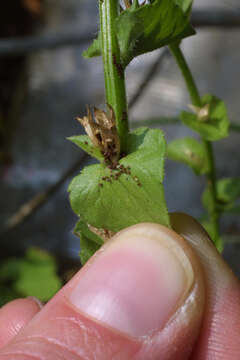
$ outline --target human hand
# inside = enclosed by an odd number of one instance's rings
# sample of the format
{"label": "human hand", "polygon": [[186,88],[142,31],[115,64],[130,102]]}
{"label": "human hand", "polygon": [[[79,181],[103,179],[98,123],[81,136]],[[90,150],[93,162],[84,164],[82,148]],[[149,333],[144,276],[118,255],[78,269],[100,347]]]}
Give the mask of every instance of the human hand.
{"label": "human hand", "polygon": [[240,358],[240,284],[216,250],[199,224],[189,216],[182,214],[173,214],[171,218],[174,231],[158,225],[150,224],[140,224],[124,230],[107,243],[51,301],[42,308],[32,299],[16,300],[0,309],[0,360],[34,360],[38,359],[51,360],[65,359],[72,360],[130,360],[236,360]]}

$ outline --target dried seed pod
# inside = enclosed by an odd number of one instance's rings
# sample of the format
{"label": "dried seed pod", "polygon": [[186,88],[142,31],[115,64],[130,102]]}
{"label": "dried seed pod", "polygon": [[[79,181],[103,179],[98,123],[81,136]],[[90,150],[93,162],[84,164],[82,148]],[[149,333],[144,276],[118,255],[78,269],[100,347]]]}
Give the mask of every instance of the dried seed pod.
{"label": "dried seed pod", "polygon": [[133,3],[129,0],[124,0],[124,1],[126,8],[130,8],[132,4]]}
{"label": "dried seed pod", "polygon": [[95,122],[89,107],[87,109],[87,115],[82,118],[76,118],[81,123],[92,142],[94,146],[98,147],[104,156],[105,162],[111,165],[117,166],[116,165],[120,155],[120,142],[115,123],[115,119],[114,112],[112,107],[108,106],[108,112],[106,112],[97,108],[94,108],[94,114]]}
{"label": "dried seed pod", "polygon": [[190,103],[189,108],[196,114],[199,121],[206,122],[208,120],[209,116],[210,108],[210,104],[207,104],[202,107],[198,107],[191,104]]}
{"label": "dried seed pod", "polygon": [[115,233],[111,231],[106,229],[102,229],[96,228],[89,224],[88,223],[88,227],[90,231],[91,231],[100,237],[104,240],[104,242],[108,241],[109,239],[115,235]]}

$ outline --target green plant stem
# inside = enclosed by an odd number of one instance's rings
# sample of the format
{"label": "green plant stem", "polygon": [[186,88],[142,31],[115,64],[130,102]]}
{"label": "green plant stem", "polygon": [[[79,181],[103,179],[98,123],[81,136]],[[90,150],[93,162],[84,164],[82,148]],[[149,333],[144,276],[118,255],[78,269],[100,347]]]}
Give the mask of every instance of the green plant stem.
{"label": "green plant stem", "polygon": [[179,46],[175,44],[171,45],[170,46],[170,50],[171,50],[180,69],[185,80],[186,85],[192,102],[195,106],[201,107],[201,98],[193,76],[184,56]]}
{"label": "green plant stem", "polygon": [[[131,123],[131,128],[134,129],[138,127],[144,126],[148,126],[148,127],[152,126],[169,125],[175,125],[179,124],[179,118],[177,117],[166,117],[162,116],[164,117],[158,117],[154,118],[144,119],[133,120]],[[231,132],[240,133],[240,125],[239,125],[235,123],[230,123],[230,128],[229,128]]]}
{"label": "green plant stem", "polygon": [[[212,143],[203,139],[202,140],[209,160],[210,166],[210,171],[207,177],[207,185],[209,190],[211,203],[210,206],[211,210],[209,214],[211,222],[213,226],[214,234],[214,240],[217,247],[221,246],[220,242],[219,231],[219,213],[217,207],[216,181],[216,172]],[[182,73],[192,101],[193,105],[198,107],[202,107],[200,94],[190,69],[184,56],[178,44],[171,44],[170,48]]]}
{"label": "green plant stem", "polygon": [[126,136],[128,132],[128,114],[124,70],[121,64],[120,57],[120,52],[115,31],[115,21],[119,14],[119,0],[99,0],[100,18],[100,25],[102,48],[102,54],[104,69],[105,86],[106,96],[106,101],[113,109],[115,114],[116,124],[119,136],[120,137],[121,149],[124,152],[126,140]]}

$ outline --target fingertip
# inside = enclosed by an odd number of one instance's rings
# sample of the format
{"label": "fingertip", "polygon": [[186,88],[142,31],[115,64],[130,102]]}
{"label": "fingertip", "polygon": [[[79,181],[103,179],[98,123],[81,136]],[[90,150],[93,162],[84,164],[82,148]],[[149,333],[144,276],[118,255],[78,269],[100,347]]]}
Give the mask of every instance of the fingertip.
{"label": "fingertip", "polygon": [[240,331],[240,284],[238,280],[217,250],[213,243],[204,229],[197,221],[190,216],[182,213],[171,214],[171,221],[173,229],[187,240],[194,250],[200,260],[205,273],[206,285],[206,303],[201,331],[193,356],[193,360],[202,359],[228,359],[235,360],[239,359],[240,349],[240,344],[238,340]]}
{"label": "fingertip", "polygon": [[37,298],[33,296],[30,296],[25,299],[25,300],[27,299],[28,301],[29,299],[32,304],[33,307],[34,305],[35,304],[39,309],[40,311],[43,307],[43,303]]}
{"label": "fingertip", "polygon": [[0,348],[8,344],[19,332],[22,328],[26,326],[33,317],[41,310],[42,306],[41,302],[37,299],[33,297],[22,299],[18,299],[14,300],[3,306],[0,310]]}

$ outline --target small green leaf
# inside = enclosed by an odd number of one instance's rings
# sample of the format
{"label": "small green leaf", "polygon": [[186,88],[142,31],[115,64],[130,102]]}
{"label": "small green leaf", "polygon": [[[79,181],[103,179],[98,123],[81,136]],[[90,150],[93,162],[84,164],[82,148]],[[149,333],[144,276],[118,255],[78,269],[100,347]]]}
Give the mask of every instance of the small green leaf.
{"label": "small green leaf", "polygon": [[152,51],[166,45],[168,45],[172,42],[180,40],[195,33],[189,22],[189,13],[185,13],[184,10],[189,10],[189,4],[184,2],[180,7],[180,0],[156,0],[148,4],[146,4],[136,9],[130,8],[122,12],[116,20],[116,30],[121,56],[121,61],[123,66],[126,67],[133,58],[145,53]]}
{"label": "small green leaf", "polygon": [[104,161],[104,157],[99,149],[93,145],[90,139],[87,135],[81,135],[79,136],[73,136],[68,138],[68,139],[81,148],[90,155],[101,161]]}
{"label": "small green leaf", "polygon": [[206,152],[205,147],[199,142],[193,138],[188,137],[181,139],[175,140],[168,144],[167,153],[169,158],[175,161],[181,162],[191,167],[197,175],[202,175],[208,173],[210,169],[209,162]]}
{"label": "small green leaf", "polygon": [[166,146],[163,134],[160,130],[151,130],[146,128],[142,128],[129,135],[127,143],[127,151],[128,155],[120,160],[118,168],[114,170],[109,169],[103,164],[95,165],[86,167],[79,176],[75,177],[69,187],[71,205],[76,214],[79,215],[84,222],[98,228],[110,230],[116,232],[128,226],[143,222],[150,222],[159,223],[168,226],[170,224],[167,210],[165,202],[162,182],[164,175],[164,162]]}
{"label": "small green leaf", "polygon": [[193,0],[175,0],[176,4],[180,6],[184,12],[185,13],[189,12],[190,11],[191,11]]}
{"label": "small green leaf", "polygon": [[99,250],[100,246],[95,243],[94,243],[82,234],[80,236],[80,243],[81,249],[80,254],[80,258],[82,266],[92,257],[97,250]]}
{"label": "small green leaf", "polygon": [[100,35],[98,35],[97,39],[95,39],[88,49],[83,52],[83,57],[88,59],[89,58],[95,57],[97,56],[101,56],[101,42]]}
{"label": "small green leaf", "polygon": [[210,223],[210,221],[206,219],[204,220],[203,221],[202,219],[201,224],[209,235],[209,237],[212,239],[213,238],[215,233],[212,223]]}
{"label": "small green leaf", "polygon": [[83,222],[85,221],[79,220],[76,225],[74,231],[74,232],[80,239],[80,247],[81,249],[80,254],[81,264],[84,265],[95,252],[100,248],[103,243],[103,240],[98,236],[95,233],[91,232],[87,225],[87,224]]}
{"label": "small green leaf", "polygon": [[226,107],[223,101],[215,96],[209,95],[205,95],[202,99],[202,106],[209,104],[209,112],[208,119],[204,121],[199,120],[197,115],[193,113],[186,112],[182,112],[181,119],[185,125],[191,128],[200,134],[205,140],[212,141],[216,141],[224,138],[228,136],[229,125],[229,121]]}
{"label": "small green leaf", "polygon": [[74,233],[78,236],[80,237],[82,233],[89,241],[90,241],[100,246],[103,245],[103,240],[97,235],[91,231],[85,222],[80,219],[77,223],[74,229]]}
{"label": "small green leaf", "polygon": [[[220,212],[238,213],[239,209],[237,202],[240,198],[240,178],[227,178],[217,181],[216,187],[218,204],[218,211]],[[212,208],[210,198],[210,194],[208,189],[206,189],[203,194],[202,197],[202,201],[204,206],[208,211],[212,211]]]}
{"label": "small green leaf", "polygon": [[212,224],[207,220],[205,220],[201,222],[202,225],[216,246],[219,252],[222,253],[222,252],[224,248],[223,240],[220,238],[216,238],[214,228]]}
{"label": "small green leaf", "polygon": [[217,189],[218,199],[223,202],[228,203],[233,202],[239,199],[240,197],[240,177],[235,177],[237,178],[226,178],[222,179],[217,182]]}
{"label": "small green leaf", "polygon": [[[3,292],[0,297],[0,303],[3,303],[14,298],[22,296],[34,296],[43,301],[49,300],[61,287],[61,283],[57,275],[55,261],[53,257],[45,251],[35,248],[29,248],[24,258],[10,258],[0,266],[0,279]],[[7,291],[4,290],[5,282],[7,285]]]}
{"label": "small green leaf", "polygon": [[133,0],[131,8],[130,8],[132,11],[138,9],[140,7],[139,0]]}
{"label": "small green leaf", "polygon": [[14,284],[13,287],[14,290],[23,296],[34,296],[43,301],[47,301],[59,290],[61,286],[61,282],[56,273],[56,266],[54,258],[51,255],[44,251],[36,248],[32,248],[27,251],[25,259],[19,259],[19,273],[18,278]]}

